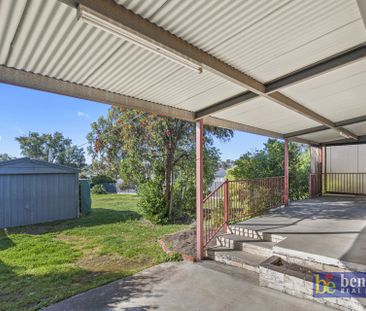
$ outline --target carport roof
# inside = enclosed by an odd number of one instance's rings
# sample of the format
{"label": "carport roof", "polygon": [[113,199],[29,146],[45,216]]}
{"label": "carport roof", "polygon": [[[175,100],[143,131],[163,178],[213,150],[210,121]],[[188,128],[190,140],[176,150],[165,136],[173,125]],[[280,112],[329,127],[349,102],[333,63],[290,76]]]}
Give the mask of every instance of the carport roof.
{"label": "carport roof", "polygon": [[[229,128],[275,137],[316,144],[341,141],[354,141],[366,135],[366,38],[364,2],[354,0],[294,1],[282,0],[242,1],[220,0],[133,0],[87,0],[12,1],[0,0],[0,81],[8,83],[155,113],[192,121],[203,117],[205,124]],[[90,12],[116,29],[121,29],[201,67],[200,73],[109,32],[85,22],[81,15]]]}

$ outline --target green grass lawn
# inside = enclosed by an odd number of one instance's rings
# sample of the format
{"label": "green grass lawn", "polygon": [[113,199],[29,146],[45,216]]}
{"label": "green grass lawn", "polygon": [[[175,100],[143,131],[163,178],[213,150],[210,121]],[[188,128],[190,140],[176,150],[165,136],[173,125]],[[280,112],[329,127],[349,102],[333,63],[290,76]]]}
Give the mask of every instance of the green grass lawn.
{"label": "green grass lawn", "polygon": [[89,289],[132,274],[149,267],[172,259],[162,251],[156,240],[164,235],[181,230],[186,226],[176,225],[153,225],[142,218],[137,208],[137,197],[132,195],[100,195],[93,197],[93,210],[90,215],[77,219],[13,229],[0,233],[0,310],[35,310]]}

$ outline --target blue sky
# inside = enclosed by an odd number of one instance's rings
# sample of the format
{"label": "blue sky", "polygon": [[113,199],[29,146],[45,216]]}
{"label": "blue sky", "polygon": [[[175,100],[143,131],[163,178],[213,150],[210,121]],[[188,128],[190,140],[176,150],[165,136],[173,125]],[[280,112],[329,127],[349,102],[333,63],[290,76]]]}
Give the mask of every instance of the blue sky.
{"label": "blue sky", "polygon": [[[65,136],[71,138],[74,144],[80,145],[86,143],[86,136],[90,129],[90,123],[96,120],[100,115],[106,115],[109,107],[108,105],[73,98],[19,87],[12,86],[0,83],[0,102],[1,106],[0,121],[0,153],[7,153],[14,156],[20,156],[20,150],[15,137],[26,134],[30,131],[36,131],[42,133],[48,133],[56,131],[62,132]],[[215,146],[220,149],[222,155],[222,159],[236,159],[244,152],[262,148],[265,137],[239,132],[235,132],[234,138],[230,142],[226,143],[216,141]],[[90,162],[90,157],[87,157],[87,161]]]}

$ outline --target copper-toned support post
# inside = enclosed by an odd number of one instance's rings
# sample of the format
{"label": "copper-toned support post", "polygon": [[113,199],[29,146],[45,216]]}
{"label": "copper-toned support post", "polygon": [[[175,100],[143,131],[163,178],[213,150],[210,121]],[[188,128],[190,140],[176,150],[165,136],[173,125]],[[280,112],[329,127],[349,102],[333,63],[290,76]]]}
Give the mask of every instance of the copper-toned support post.
{"label": "copper-toned support post", "polygon": [[312,188],[312,174],[310,173],[308,177],[308,184],[309,198],[312,198],[313,197]]}
{"label": "copper-toned support post", "polygon": [[201,119],[196,122],[196,254],[197,260],[202,260],[204,255],[203,248],[203,120]]}
{"label": "copper-toned support post", "polygon": [[229,184],[228,180],[225,180],[224,187],[224,232],[226,233],[228,232],[229,214]]}
{"label": "copper-toned support post", "polygon": [[289,165],[288,146],[288,141],[289,140],[285,139],[284,146],[284,204],[287,205],[288,205],[289,195]]}
{"label": "copper-toned support post", "polygon": [[323,184],[322,178],[323,166],[323,147],[324,146],[320,145],[319,150],[319,155],[320,159],[318,175],[319,177],[319,196],[323,195],[322,194]]}
{"label": "copper-toned support post", "polygon": [[323,174],[324,178],[324,193],[328,192],[327,191],[327,145],[324,145],[324,176]]}

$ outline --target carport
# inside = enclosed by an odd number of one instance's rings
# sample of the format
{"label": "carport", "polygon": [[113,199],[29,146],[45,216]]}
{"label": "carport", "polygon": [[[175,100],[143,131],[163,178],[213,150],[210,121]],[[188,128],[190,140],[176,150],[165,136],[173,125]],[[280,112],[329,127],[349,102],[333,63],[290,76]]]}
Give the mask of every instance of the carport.
{"label": "carport", "polygon": [[[202,133],[204,124],[249,132],[286,140],[309,144],[316,148],[332,145],[366,142],[366,58],[366,6],[363,0],[287,1],[199,1],[159,0],[155,1],[101,0],[52,0],[48,1],[0,0],[0,82],[7,83],[90,100],[196,122],[197,140],[197,247],[199,260],[203,257],[204,235],[206,239],[202,174]],[[288,164],[283,175],[282,179],[260,183],[278,195],[281,201],[272,203],[288,203]],[[310,179],[311,188],[315,187],[315,196],[321,188],[323,168],[319,169],[323,156],[319,148],[313,160],[319,164]],[[285,147],[285,163],[288,163],[288,153]],[[227,225],[227,217],[222,226]]]}

